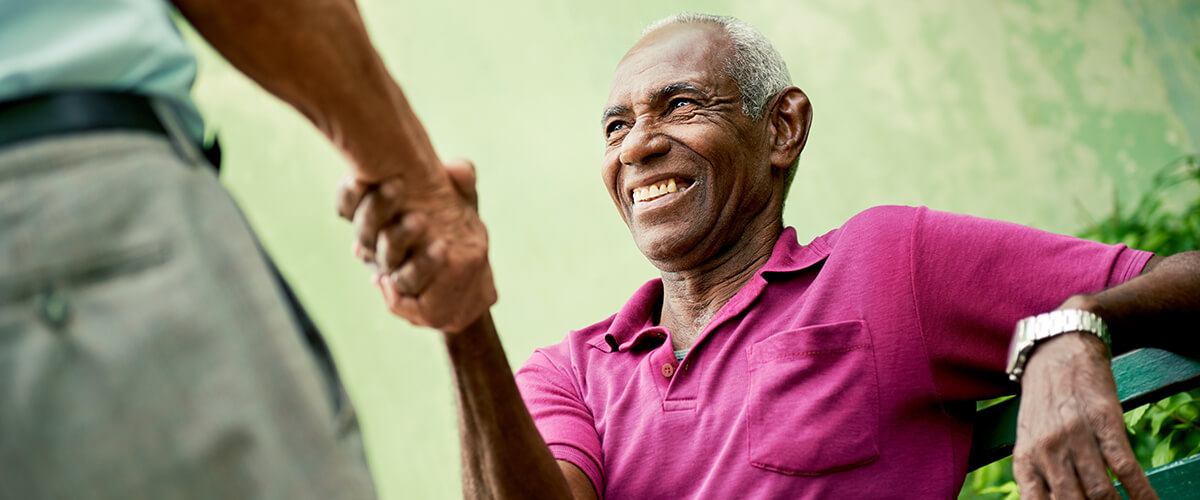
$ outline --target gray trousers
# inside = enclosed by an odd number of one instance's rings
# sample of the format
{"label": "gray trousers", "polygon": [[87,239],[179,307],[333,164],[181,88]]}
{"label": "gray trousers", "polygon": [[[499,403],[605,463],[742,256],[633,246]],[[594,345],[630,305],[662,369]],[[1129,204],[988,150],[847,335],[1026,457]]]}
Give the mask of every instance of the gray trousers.
{"label": "gray trousers", "polygon": [[239,210],[208,168],[164,137],[138,132],[98,132],[32,141],[0,149],[0,499],[373,498],[374,492],[354,414],[348,400],[335,405],[327,375],[302,341],[297,322]]}

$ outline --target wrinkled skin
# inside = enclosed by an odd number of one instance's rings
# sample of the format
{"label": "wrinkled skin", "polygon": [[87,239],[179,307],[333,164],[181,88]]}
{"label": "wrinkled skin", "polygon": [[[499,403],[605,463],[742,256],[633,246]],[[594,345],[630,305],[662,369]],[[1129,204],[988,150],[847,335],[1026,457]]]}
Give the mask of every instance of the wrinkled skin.
{"label": "wrinkled skin", "polygon": [[[768,103],[764,118],[755,120],[743,113],[741,92],[723,68],[733,48],[720,29],[703,25],[674,25],[657,30],[638,41],[617,67],[602,122],[607,147],[600,172],[608,192],[640,251],[661,271],[665,295],[659,323],[672,331],[676,350],[689,348],[704,325],[765,263],[781,230],[785,180],[805,142],[813,114],[806,95],[794,86],[782,90]],[[634,189],[674,178],[680,189],[648,202],[635,200]]]}
{"label": "wrinkled skin", "polygon": [[449,332],[460,331],[478,318],[498,300],[487,255],[488,246],[487,231],[477,213],[478,202],[475,187],[475,169],[468,161],[456,160],[445,164],[445,177],[432,182],[435,188],[412,192],[401,178],[395,177],[370,185],[346,178],[339,189],[338,210],[340,215],[353,221],[357,238],[354,245],[354,254],[375,267],[373,281],[380,290],[390,311],[414,324]]}
{"label": "wrinkled skin", "polygon": [[1018,419],[1017,439],[1013,454],[1013,472],[1019,486],[1021,498],[1036,499],[1114,499],[1121,498],[1106,472],[1110,468],[1133,499],[1157,499],[1129,444],[1107,349],[1099,339],[1089,333],[1071,333],[1050,339],[1037,347],[1022,379],[1022,399]]}

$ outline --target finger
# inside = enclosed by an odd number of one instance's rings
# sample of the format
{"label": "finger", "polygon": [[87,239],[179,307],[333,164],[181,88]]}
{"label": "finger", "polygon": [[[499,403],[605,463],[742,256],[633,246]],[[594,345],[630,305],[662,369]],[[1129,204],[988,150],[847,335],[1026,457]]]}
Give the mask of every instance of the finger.
{"label": "finger", "polygon": [[339,216],[348,220],[352,220],[357,208],[363,197],[372,187],[367,184],[359,182],[352,176],[345,176],[340,181],[337,190],[337,211]]}
{"label": "finger", "polygon": [[423,321],[419,313],[419,303],[415,297],[405,296],[396,291],[384,274],[375,274],[372,279],[375,284],[382,294],[386,305],[389,311],[395,315],[405,319],[417,326],[428,326]]}
{"label": "finger", "polygon": [[1157,495],[1150,483],[1148,478],[1138,462],[1124,433],[1123,418],[1120,426],[1111,426],[1101,429],[1100,436],[1099,449],[1108,467],[1121,482],[1127,494],[1132,500],[1157,499]]}
{"label": "finger", "polygon": [[1019,498],[1023,499],[1042,500],[1049,500],[1049,491],[1045,483],[1032,467],[1031,460],[1027,459],[1028,454],[1019,450],[1014,452],[1013,471],[1014,478],[1018,484],[1019,492]]}
{"label": "finger", "polygon": [[1029,500],[1050,500],[1049,491],[1044,481],[1039,477],[1029,481],[1022,482],[1018,481],[1018,498]]}
{"label": "finger", "polygon": [[[434,257],[435,253],[431,248],[424,251],[418,251],[397,270],[391,273],[389,277],[396,291],[404,295],[414,297],[421,295],[433,280],[439,268],[440,260]],[[439,239],[434,245],[441,244]]]}
{"label": "finger", "polygon": [[383,198],[374,192],[368,192],[361,200],[355,212],[353,219],[357,241],[361,250],[359,257],[368,262],[375,262],[376,243],[378,234],[384,225],[395,216],[385,209]]}
{"label": "finger", "polygon": [[1066,455],[1046,456],[1041,462],[1039,468],[1041,475],[1054,499],[1060,500],[1083,499],[1083,494],[1074,465]]}
{"label": "finger", "polygon": [[473,163],[465,159],[455,159],[445,163],[446,170],[457,192],[474,208],[478,209],[478,199],[476,187],[476,171]]}
{"label": "finger", "polygon": [[404,216],[399,223],[386,226],[377,236],[375,260],[382,272],[390,272],[398,269],[413,252],[413,248],[419,241],[425,230],[425,216],[419,213],[415,213]]}
{"label": "finger", "polygon": [[1098,500],[1112,500],[1121,498],[1109,477],[1099,448],[1093,440],[1089,445],[1076,451],[1072,461],[1086,498]]}

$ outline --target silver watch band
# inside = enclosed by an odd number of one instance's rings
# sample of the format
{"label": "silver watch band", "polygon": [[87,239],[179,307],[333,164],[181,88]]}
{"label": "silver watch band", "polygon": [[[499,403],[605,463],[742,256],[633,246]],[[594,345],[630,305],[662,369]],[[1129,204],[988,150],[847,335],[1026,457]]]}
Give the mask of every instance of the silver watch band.
{"label": "silver watch band", "polygon": [[1012,381],[1019,382],[1034,346],[1049,338],[1066,333],[1075,332],[1088,332],[1101,339],[1107,347],[1111,349],[1111,340],[1105,323],[1099,316],[1091,312],[1078,309],[1062,309],[1025,318],[1017,323],[1010,349],[1007,372]]}

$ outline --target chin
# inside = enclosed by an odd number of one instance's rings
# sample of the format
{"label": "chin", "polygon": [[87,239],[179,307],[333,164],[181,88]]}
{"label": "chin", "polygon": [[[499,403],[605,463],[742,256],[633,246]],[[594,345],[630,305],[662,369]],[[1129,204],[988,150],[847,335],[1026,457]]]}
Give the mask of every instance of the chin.
{"label": "chin", "polygon": [[635,230],[631,229],[634,242],[640,251],[654,266],[662,271],[678,271],[692,267],[698,263],[690,262],[696,258],[694,251],[703,238],[705,232],[694,228],[666,227],[661,225],[656,227]]}

